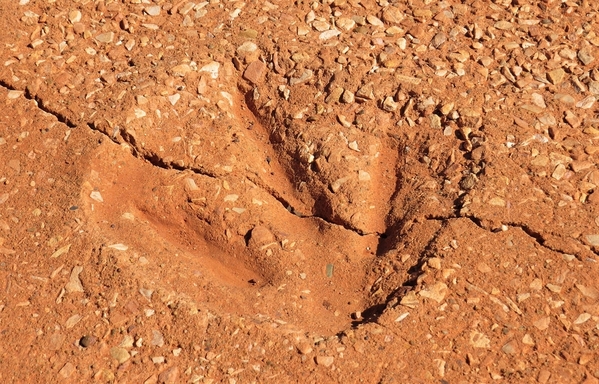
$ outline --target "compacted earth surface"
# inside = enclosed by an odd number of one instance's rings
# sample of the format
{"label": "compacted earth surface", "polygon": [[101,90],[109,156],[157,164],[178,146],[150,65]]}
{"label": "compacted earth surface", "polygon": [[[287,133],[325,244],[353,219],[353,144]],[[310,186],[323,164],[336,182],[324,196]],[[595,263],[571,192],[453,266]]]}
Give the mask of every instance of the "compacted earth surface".
{"label": "compacted earth surface", "polygon": [[445,0],[256,0],[3,0],[0,11],[0,382],[212,383],[599,383],[599,114],[599,3],[591,0]]}

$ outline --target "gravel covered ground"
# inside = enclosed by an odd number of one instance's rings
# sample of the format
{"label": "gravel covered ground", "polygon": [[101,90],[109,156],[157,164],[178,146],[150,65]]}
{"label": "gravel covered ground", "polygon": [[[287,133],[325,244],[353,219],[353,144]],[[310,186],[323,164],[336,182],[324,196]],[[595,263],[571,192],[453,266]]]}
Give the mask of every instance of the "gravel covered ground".
{"label": "gravel covered ground", "polygon": [[188,1],[170,0],[0,0],[0,378],[1,382],[220,383],[599,383],[599,167],[599,3],[591,1],[455,0]]}

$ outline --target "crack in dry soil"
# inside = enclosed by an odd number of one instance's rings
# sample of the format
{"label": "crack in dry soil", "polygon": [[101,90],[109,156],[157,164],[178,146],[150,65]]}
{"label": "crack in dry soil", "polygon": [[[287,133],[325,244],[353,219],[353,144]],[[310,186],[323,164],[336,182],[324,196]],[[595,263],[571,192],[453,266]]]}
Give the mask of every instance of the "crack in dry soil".
{"label": "crack in dry soil", "polygon": [[[141,160],[146,161],[156,167],[164,170],[173,169],[180,171],[190,171],[196,174],[216,179],[220,178],[217,174],[202,167],[182,166],[173,161],[168,162],[154,152],[143,149],[136,143],[135,138],[124,130],[119,130],[116,133],[120,134],[124,141],[131,149],[133,156]],[[362,236],[384,236],[384,232],[364,232],[348,225],[334,222],[321,215],[307,215],[300,212],[287,200],[273,188],[267,185],[261,179],[248,177],[252,182],[268,193],[285,208],[285,210],[301,218],[310,219],[317,219],[332,226],[336,226],[352,232]],[[43,99],[37,95],[33,96],[26,90],[23,95],[29,100],[33,101],[40,110],[56,117],[59,122],[63,123],[70,128],[78,127],[66,116],[45,106]],[[93,122],[86,124],[88,128],[103,135],[116,144],[121,144],[116,138],[95,127]],[[8,90],[18,90],[0,80],[0,86]]]}
{"label": "crack in dry soil", "polygon": [[[505,222],[503,225],[520,229],[540,246],[548,250],[556,252],[565,255],[570,255],[571,253],[561,248],[551,246],[546,244],[547,240],[543,234],[522,223],[512,222]],[[427,216],[426,220],[434,220],[444,222],[448,220],[455,219],[464,218],[469,220],[478,227],[489,232],[494,233],[501,231],[501,229],[492,229],[487,226],[482,224],[482,219],[472,215],[461,215],[444,216]],[[574,254],[581,260],[584,256],[578,252]],[[584,246],[578,240],[574,239],[580,246]],[[589,251],[599,256],[599,254],[591,249]],[[558,237],[563,240],[563,237]]]}

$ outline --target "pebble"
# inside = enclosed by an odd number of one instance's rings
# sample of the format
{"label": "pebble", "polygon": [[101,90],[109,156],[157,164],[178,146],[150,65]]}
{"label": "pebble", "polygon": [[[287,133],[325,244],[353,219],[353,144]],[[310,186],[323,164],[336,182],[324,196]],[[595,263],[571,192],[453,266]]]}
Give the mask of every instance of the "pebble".
{"label": "pebble", "polygon": [[72,363],[68,362],[60,369],[59,374],[60,376],[66,379],[70,377],[76,370],[75,366]]}
{"label": "pebble", "polygon": [[91,198],[96,201],[101,203],[104,201],[100,192],[98,191],[92,191],[90,194],[90,198]]}
{"label": "pebble", "polygon": [[164,338],[161,332],[157,330],[152,330],[152,339],[151,344],[154,346],[160,347],[164,346]]}
{"label": "pebble", "polygon": [[144,8],[144,11],[147,15],[152,16],[156,16],[160,15],[161,9],[162,8],[158,5],[151,5],[153,6],[148,6]]}
{"label": "pebble", "polygon": [[490,340],[487,336],[480,332],[475,330],[474,330],[470,332],[469,343],[475,348],[489,349],[491,346]]}
{"label": "pebble", "polygon": [[[596,288],[591,286],[589,287],[579,284],[577,284],[576,287],[583,295],[592,299],[595,300],[599,299],[599,289]],[[596,241],[599,243],[599,235],[593,235],[598,237]]]}
{"label": "pebble", "polygon": [[402,11],[398,8],[394,6],[387,6],[383,11],[382,18],[385,22],[395,24],[399,24],[403,21],[405,17]]}
{"label": "pebble", "polygon": [[114,347],[110,349],[110,353],[111,357],[119,362],[119,364],[123,364],[125,362],[130,359],[131,355],[130,354],[125,348],[119,347]]}
{"label": "pebble", "polygon": [[557,85],[563,82],[565,75],[565,71],[561,68],[559,68],[554,70],[547,73],[547,76],[549,80],[552,84]]}
{"label": "pebble", "polygon": [[237,48],[237,52],[243,56],[247,54],[253,53],[257,51],[258,47],[255,43],[250,41],[246,41],[241,45]]}
{"label": "pebble", "polygon": [[187,64],[181,64],[171,68],[171,74],[174,76],[180,77],[184,77],[188,74],[194,70]]}
{"label": "pebble", "polygon": [[341,100],[343,103],[350,104],[354,102],[355,101],[355,97],[354,93],[346,89],[343,92]]}
{"label": "pebble", "polygon": [[305,69],[307,70],[304,70],[300,76],[301,77],[291,77],[289,81],[289,83],[291,86],[303,83],[313,78],[313,71],[309,69]]}
{"label": "pebble", "polygon": [[79,341],[79,345],[84,348],[86,348],[95,344],[96,340],[97,339],[93,336],[91,336],[85,335],[87,336],[83,336]]}
{"label": "pebble", "polygon": [[594,61],[594,58],[589,50],[589,49],[584,48],[586,49],[583,49],[579,50],[577,57],[585,66],[588,65]]}
{"label": "pebble", "polygon": [[502,346],[502,350],[504,353],[512,355],[517,353],[517,344],[513,341],[511,341]]}
{"label": "pebble", "polygon": [[105,32],[107,33],[102,33],[96,36],[96,40],[101,43],[112,43],[112,42],[114,38],[114,33],[112,32]]}
{"label": "pebble", "polygon": [[344,92],[344,89],[339,87],[333,89],[325,99],[325,102],[328,103],[335,102],[339,101],[339,100],[341,96]]}
{"label": "pebble", "polygon": [[199,71],[200,72],[205,72],[209,74],[212,79],[217,79],[219,75],[220,63],[216,62],[217,61],[213,61],[203,66]]}
{"label": "pebble", "polygon": [[83,317],[79,314],[72,315],[74,316],[69,317],[65,323],[65,328],[70,329],[74,327],[75,325],[81,321]]}
{"label": "pebble", "polygon": [[302,342],[298,344],[297,347],[298,350],[301,354],[306,355],[310,354],[313,350],[313,348],[311,344],[307,342]]}
{"label": "pebble", "polygon": [[588,243],[593,246],[599,246],[599,234],[588,234],[590,235],[586,235],[585,237]]}
{"label": "pebble", "polygon": [[447,41],[447,37],[444,33],[440,32],[436,34],[431,41],[431,45],[435,48],[439,48]]}
{"label": "pebble", "polygon": [[256,85],[262,83],[264,79],[264,75],[266,71],[266,64],[263,62],[258,60],[253,62],[248,66],[244,72],[243,77],[247,80],[251,82]]}
{"label": "pebble", "polygon": [[80,280],[79,275],[83,270],[83,266],[76,266],[72,269],[69,281],[65,286],[65,289],[67,293],[79,292],[83,293],[84,289]]}
{"label": "pebble", "polygon": [[577,103],[576,102],[576,107],[579,108],[584,109],[588,109],[592,108],[596,100],[596,96],[594,95],[590,95],[592,96],[588,96]]}
{"label": "pebble", "polygon": [[330,356],[318,356],[314,359],[316,359],[316,363],[325,367],[329,367],[332,365],[334,361],[334,357]]}
{"label": "pebble", "polygon": [[248,241],[248,246],[250,247],[259,248],[267,244],[270,244],[276,241],[275,237],[269,229],[263,226],[255,226],[250,233],[250,237]]}
{"label": "pebble", "polygon": [[337,36],[341,34],[341,32],[337,30],[328,30],[323,32],[319,35],[319,39],[325,41]]}
{"label": "pebble", "polygon": [[549,326],[551,319],[550,317],[543,317],[533,322],[533,325],[538,329],[542,331],[546,330]]}
{"label": "pebble", "polygon": [[349,31],[353,29],[354,28],[356,24],[354,20],[347,18],[340,18],[336,21],[335,25],[339,28],[345,31]]}
{"label": "pebble", "polygon": [[442,282],[438,282],[433,285],[427,288],[420,291],[419,294],[420,296],[431,299],[439,303],[444,299],[448,292],[448,288],[446,284]]}
{"label": "pebble", "polygon": [[179,370],[178,367],[174,366],[174,367],[169,368],[158,375],[158,383],[161,384],[173,384],[177,383],[179,374]]}

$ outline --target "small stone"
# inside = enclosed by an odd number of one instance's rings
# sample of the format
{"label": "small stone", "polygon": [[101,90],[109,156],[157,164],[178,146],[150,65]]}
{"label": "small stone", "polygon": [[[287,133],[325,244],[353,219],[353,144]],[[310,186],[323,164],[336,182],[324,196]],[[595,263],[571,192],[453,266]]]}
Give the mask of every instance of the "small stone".
{"label": "small stone", "polygon": [[219,74],[220,63],[213,61],[203,66],[199,71],[200,72],[207,72],[210,76],[213,79],[217,79]]}
{"label": "small stone", "polygon": [[152,330],[152,340],[151,344],[154,346],[161,347],[164,345],[164,338],[162,334],[162,333],[157,330]]}
{"label": "small stone", "polygon": [[370,181],[371,179],[371,177],[369,173],[365,171],[361,170],[359,170],[358,173],[358,180],[361,181]]}
{"label": "small stone", "polygon": [[10,90],[7,94],[8,99],[16,99],[20,97],[25,92],[16,90]]}
{"label": "small stone", "polygon": [[374,98],[374,84],[372,83],[368,83],[359,88],[355,95],[358,99],[373,100]]}
{"label": "small stone", "polygon": [[276,238],[269,229],[263,226],[255,226],[250,233],[250,237],[248,241],[248,246],[251,247],[258,248],[271,243],[276,242]]}
{"label": "small stone", "polygon": [[399,74],[395,76],[398,81],[404,83],[412,84],[414,85],[418,85],[421,83],[422,79],[414,77],[403,75],[399,75]]}
{"label": "small stone", "polygon": [[482,348],[486,349],[490,348],[490,339],[486,336],[480,332],[473,330],[470,334],[469,341],[471,345],[475,348]]}
{"label": "small stone", "polygon": [[566,112],[565,110],[565,115],[564,119],[572,128],[576,128],[580,127],[581,123],[580,119],[571,111],[567,110]]}
{"label": "small stone", "polygon": [[592,108],[596,100],[596,96],[595,95],[591,95],[591,96],[586,97],[577,103],[576,102],[576,107],[579,108],[584,109],[588,109]]}
{"label": "small stone", "polygon": [[414,291],[410,291],[400,300],[400,304],[409,308],[415,309],[413,308],[415,308],[420,304],[415,292]]}
{"label": "small stone", "polygon": [[398,24],[402,22],[404,20],[405,16],[402,11],[398,8],[393,6],[386,7],[383,11],[382,17],[385,22],[394,24]]}
{"label": "small stone", "polygon": [[582,313],[574,320],[573,324],[577,325],[582,324],[591,319],[592,315],[588,313]]}
{"label": "small stone", "polygon": [[589,48],[584,48],[580,50],[579,49],[578,56],[577,54],[579,60],[585,65],[587,65],[594,61],[594,58],[591,53]]}
{"label": "small stone", "polygon": [[308,69],[304,70],[300,76],[301,77],[291,77],[288,83],[292,86],[298,84],[303,83],[309,80],[313,77],[313,71]]}
{"label": "small stone", "polygon": [[512,355],[517,353],[517,346],[515,342],[514,341],[510,341],[502,347],[502,350],[504,353]]}
{"label": "small stone", "polygon": [[311,344],[307,342],[302,342],[297,345],[297,347],[298,351],[302,354],[305,355],[310,354],[313,350],[313,348]]}
{"label": "small stone", "polygon": [[526,345],[534,346],[535,344],[535,343],[531,335],[529,334],[525,334],[522,339],[522,343]]}
{"label": "small stone", "polygon": [[542,384],[546,384],[548,382],[551,375],[552,374],[548,371],[544,369],[541,369],[537,377],[537,381]]}
{"label": "small stone", "polygon": [[246,41],[241,45],[237,48],[237,52],[242,56],[253,53],[257,51],[258,47],[255,43],[250,41]]}
{"label": "small stone", "polygon": [[542,331],[547,329],[549,326],[551,318],[549,317],[544,317],[532,323],[537,328]]}
{"label": "small stone", "polygon": [[244,72],[243,77],[254,84],[260,84],[263,80],[266,69],[266,64],[259,60],[253,62],[248,66]]}
{"label": "small stone", "polygon": [[337,117],[338,120],[341,124],[343,126],[346,128],[350,128],[352,124],[346,117],[345,115],[338,114]]}
{"label": "small stone", "polygon": [[79,275],[83,270],[83,266],[75,266],[72,270],[69,281],[65,286],[65,289],[67,293],[79,292],[83,293],[84,291],[82,284],[80,280]]}
{"label": "small stone", "polygon": [[67,320],[65,323],[65,328],[69,329],[74,327],[78,322],[80,322],[83,317],[81,315],[77,314],[76,314],[67,319]]}
{"label": "small stone", "polygon": [[562,288],[563,287],[554,284],[548,283],[546,286],[550,291],[556,293],[560,293]]}
{"label": "small stone", "polygon": [[175,106],[180,98],[180,94],[176,93],[176,94],[171,95],[167,97],[171,105]]}
{"label": "small stone", "polygon": [[103,202],[103,199],[100,192],[98,191],[92,191],[90,194],[90,198],[98,202]]}
{"label": "small stone", "polygon": [[331,184],[330,189],[335,193],[339,191],[341,187],[345,182],[349,180],[349,177],[344,177],[336,180]]}
{"label": "small stone", "polygon": [[114,33],[112,32],[105,32],[107,33],[102,33],[96,36],[96,40],[101,43],[110,43],[113,41],[114,37]]}
{"label": "small stone", "polygon": [[144,8],[144,11],[147,15],[152,16],[156,16],[160,15],[161,9],[162,8],[158,5],[151,5],[153,6],[148,6]]}
{"label": "small stone", "polygon": [[[587,364],[594,359],[594,355],[591,353],[583,353],[580,357],[578,361],[579,364],[581,365],[585,365]],[[598,382],[596,381],[592,381],[593,384],[595,384]]]}
{"label": "small stone", "polygon": [[81,21],[82,15],[80,11],[78,10],[71,10],[68,15],[69,21],[73,24],[77,23]]}
{"label": "small stone", "polygon": [[429,114],[429,119],[431,127],[432,128],[436,129],[440,129],[442,126],[442,124],[441,117],[436,114],[431,114],[430,116]]}
{"label": "small stone", "polygon": [[324,41],[327,40],[328,40],[341,34],[341,32],[337,30],[328,30],[323,32],[319,35],[319,39]]}
{"label": "small stone", "polygon": [[447,40],[447,36],[444,33],[440,32],[433,37],[430,44],[437,49],[443,45]]}
{"label": "small stone", "polygon": [[253,39],[257,38],[258,34],[258,31],[253,29],[246,29],[239,34],[240,37],[245,38]]}
{"label": "small stone", "polygon": [[96,343],[96,339],[95,337],[86,335],[87,336],[83,336],[79,341],[79,345],[84,348],[86,348]]}
{"label": "small stone", "polygon": [[344,89],[340,87],[336,87],[338,88],[333,89],[325,99],[325,102],[328,103],[339,101],[339,100],[341,96],[344,92]]}
{"label": "small stone", "polygon": [[546,108],[546,104],[542,95],[538,93],[534,93],[534,91],[531,95],[531,99],[532,103],[541,108]]}
{"label": "small stone", "polygon": [[383,109],[388,112],[393,112],[398,109],[399,104],[392,98],[394,97],[388,96],[383,102]]}
{"label": "small stone", "polygon": [[469,190],[473,188],[476,184],[478,181],[477,175],[470,173],[464,177],[460,182],[459,184],[460,188],[464,189],[465,190]]}
{"label": "small stone", "polygon": [[115,347],[110,349],[110,354],[112,358],[113,358],[119,362],[119,364],[122,364],[131,358],[130,354],[125,348],[119,347]]}
{"label": "small stone", "polygon": [[181,64],[171,68],[171,74],[174,76],[180,77],[184,77],[189,73],[193,71],[193,69],[187,64]]}
{"label": "small stone", "polygon": [[511,29],[513,25],[512,23],[505,20],[501,20],[494,24],[494,27],[500,30],[507,30]]}
{"label": "small stone", "polygon": [[48,343],[48,348],[53,351],[56,351],[60,349],[66,338],[66,336],[60,333],[55,333],[50,336]]}
{"label": "small stone", "polygon": [[372,25],[376,27],[383,27],[384,25],[383,21],[380,20],[380,19],[373,15],[368,15],[366,18],[367,22]]}
{"label": "small stone", "polygon": [[547,76],[549,80],[552,84],[557,85],[561,83],[564,79],[565,75],[565,71],[561,68],[559,68],[547,73]]}
{"label": "small stone", "polygon": [[489,267],[486,263],[482,262],[481,262],[477,265],[477,269],[482,273],[488,273],[492,272],[492,268]]}
{"label": "small stone", "polygon": [[585,236],[588,243],[593,246],[599,246],[599,235],[597,234],[590,234]]}
{"label": "small stone", "polygon": [[335,25],[339,28],[345,31],[349,31],[353,29],[354,28],[356,24],[354,20],[347,18],[340,18],[336,21]]}
{"label": "small stone", "polygon": [[[591,286],[589,287],[584,286],[580,284],[576,284],[576,288],[585,296],[595,300],[599,299],[599,289],[596,288]],[[598,237],[597,241],[599,241],[599,235],[593,235]]]}
{"label": "small stone", "polygon": [[177,382],[179,371],[178,367],[175,366],[168,369],[159,374],[158,379],[158,383],[161,384],[173,384]]}
{"label": "small stone", "polygon": [[330,356],[317,356],[315,360],[318,365],[321,365],[325,367],[329,367],[333,364],[334,360],[334,357]]}
{"label": "small stone", "polygon": [[312,27],[316,30],[320,32],[326,31],[330,29],[330,24],[325,21],[324,21],[317,20],[312,23]]}
{"label": "small stone", "polygon": [[342,95],[341,101],[344,103],[349,104],[353,103],[355,101],[355,97],[354,93],[346,89],[345,89]]}
{"label": "small stone", "polygon": [[561,180],[564,176],[566,174],[567,170],[564,164],[558,164],[554,170],[552,174],[552,177],[557,180]]}
{"label": "small stone", "polygon": [[431,299],[439,303],[444,299],[448,292],[448,288],[446,284],[442,282],[438,282],[433,285],[419,292],[420,296]]}
{"label": "small stone", "polygon": [[432,16],[432,12],[430,9],[414,8],[412,12],[414,17],[419,18],[431,18]]}
{"label": "small stone", "polygon": [[441,359],[434,359],[433,362],[436,366],[438,375],[441,377],[444,377],[446,369],[446,361],[445,361]]}
{"label": "small stone", "polygon": [[76,370],[75,366],[72,363],[68,362],[60,369],[59,374],[61,377],[65,378],[65,379],[70,377]]}

